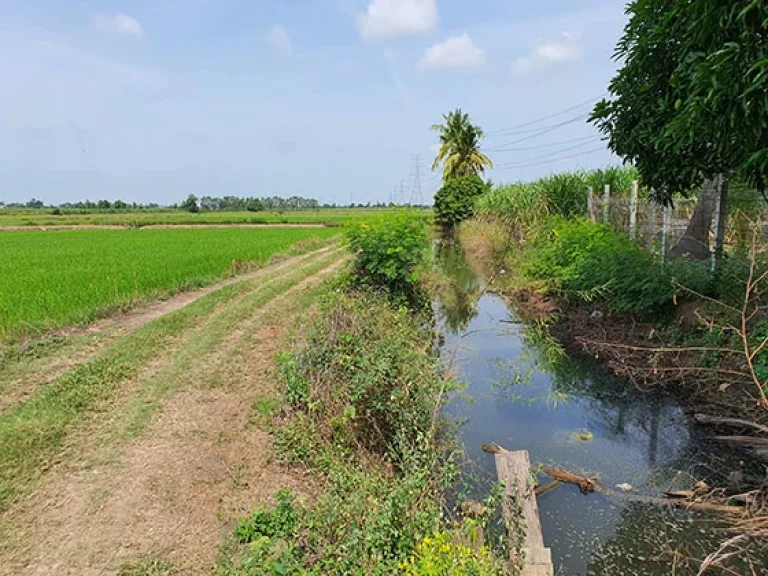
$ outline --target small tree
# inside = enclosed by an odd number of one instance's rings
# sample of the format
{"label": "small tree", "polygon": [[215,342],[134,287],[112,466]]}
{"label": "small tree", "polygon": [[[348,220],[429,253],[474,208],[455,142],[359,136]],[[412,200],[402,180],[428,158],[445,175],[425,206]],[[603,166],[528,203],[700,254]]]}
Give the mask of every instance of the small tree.
{"label": "small tree", "polygon": [[198,198],[194,194],[190,194],[184,202],[180,206],[180,208],[186,211],[193,213],[199,213]]}
{"label": "small tree", "polygon": [[255,198],[247,199],[246,206],[246,210],[250,212],[258,212],[264,210],[264,205],[259,199]]}
{"label": "small tree", "polygon": [[477,198],[487,191],[488,187],[479,176],[471,175],[448,180],[438,191],[435,196],[434,205],[435,221],[445,227],[451,227],[474,215],[474,208]]}
{"label": "small tree", "polygon": [[709,227],[717,195],[724,209],[727,176],[738,175],[761,191],[765,190],[768,173],[768,101],[764,96],[768,90],[768,36],[765,31],[768,18],[768,2],[750,0],[712,1],[633,0],[627,8],[629,19],[615,53],[623,65],[609,86],[612,97],[597,104],[591,119],[608,138],[611,150],[638,168],[645,184],[655,190],[657,200],[669,205],[675,193],[687,194],[705,181],[691,226],[676,251],[706,257]]}

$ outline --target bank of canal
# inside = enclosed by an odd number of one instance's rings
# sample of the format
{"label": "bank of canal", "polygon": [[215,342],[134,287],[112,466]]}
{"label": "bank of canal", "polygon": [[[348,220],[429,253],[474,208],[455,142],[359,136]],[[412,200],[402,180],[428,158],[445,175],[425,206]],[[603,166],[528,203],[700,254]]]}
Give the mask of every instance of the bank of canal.
{"label": "bank of canal", "polygon": [[[494,458],[482,452],[481,444],[495,442],[510,450],[529,449],[533,463],[554,466],[589,475],[599,475],[603,486],[630,485],[630,493],[582,495],[575,486],[564,485],[538,498],[546,547],[551,547],[557,575],[641,575],[670,574],[670,551],[701,559],[718,548],[727,536],[719,519],[642,502],[639,496],[661,494],[680,470],[684,483],[702,479],[715,486],[759,466],[731,448],[717,443],[704,430],[691,426],[680,408],[663,395],[642,393],[626,381],[616,378],[588,358],[563,357],[553,362],[536,331],[524,323],[500,296],[482,292],[482,282],[472,273],[456,246],[446,245],[438,250],[438,261],[454,283],[436,303],[443,339],[441,355],[468,387],[452,399],[447,411],[464,421],[459,433],[471,462],[466,471],[474,486],[474,495],[485,495],[495,479]],[[751,554],[756,574],[768,569],[768,554]],[[697,574],[692,566],[677,565],[676,574]],[[737,558],[732,566],[737,570],[745,568]]]}

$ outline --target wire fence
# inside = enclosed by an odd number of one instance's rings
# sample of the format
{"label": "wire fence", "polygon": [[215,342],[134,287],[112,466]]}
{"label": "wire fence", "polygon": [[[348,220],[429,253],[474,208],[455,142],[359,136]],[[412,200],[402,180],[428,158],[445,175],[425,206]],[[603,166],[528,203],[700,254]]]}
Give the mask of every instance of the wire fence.
{"label": "wire fence", "polygon": [[726,194],[721,194],[719,188],[706,195],[710,202],[698,202],[705,192],[703,188],[689,198],[676,199],[671,205],[663,206],[650,199],[646,191],[641,191],[637,182],[633,182],[631,193],[615,196],[607,186],[597,194],[591,190],[588,196],[587,216],[595,222],[604,223],[638,241],[663,262],[673,253],[682,251],[681,241],[685,241],[685,253],[695,252],[700,259],[710,258],[714,270],[719,247],[724,251],[747,248],[752,241],[753,226],[758,225],[761,231],[760,241],[768,246],[768,205],[758,191],[743,186],[729,185]]}

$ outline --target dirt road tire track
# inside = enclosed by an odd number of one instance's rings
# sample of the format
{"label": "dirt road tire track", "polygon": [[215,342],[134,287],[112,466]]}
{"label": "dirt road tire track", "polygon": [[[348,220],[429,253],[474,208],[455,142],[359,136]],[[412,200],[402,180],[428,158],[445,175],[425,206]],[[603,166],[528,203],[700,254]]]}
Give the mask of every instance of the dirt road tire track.
{"label": "dirt road tire track", "polygon": [[[15,531],[10,547],[0,548],[0,574],[114,574],[122,563],[143,554],[157,553],[175,564],[182,574],[206,574],[213,564],[222,538],[238,517],[249,510],[256,501],[266,501],[278,488],[289,487],[300,493],[312,493],[311,481],[268,461],[271,446],[269,434],[250,424],[251,405],[256,398],[274,393],[273,358],[299,309],[298,301],[339,269],[346,256],[332,248],[315,261],[323,268],[299,280],[238,323],[215,350],[191,365],[187,377],[163,402],[160,411],[140,434],[115,448],[102,440],[119,419],[105,415],[95,435],[83,435],[84,444],[66,455],[70,461],[52,469],[40,490],[14,507],[5,515]],[[163,367],[156,358],[153,374],[145,374],[137,380],[146,380]],[[235,304],[227,301],[219,314]],[[119,401],[110,409],[120,410]]]}

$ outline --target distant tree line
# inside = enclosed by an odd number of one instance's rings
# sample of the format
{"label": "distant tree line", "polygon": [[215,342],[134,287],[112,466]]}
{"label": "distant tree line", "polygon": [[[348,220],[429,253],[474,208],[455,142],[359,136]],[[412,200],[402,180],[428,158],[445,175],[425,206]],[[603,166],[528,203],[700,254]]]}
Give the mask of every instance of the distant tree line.
{"label": "distant tree line", "polygon": [[199,198],[191,193],[182,203],[168,205],[162,205],[155,203],[142,204],[125,202],[119,199],[112,202],[104,199],[96,201],[89,200],[72,203],[51,204],[47,205],[41,200],[33,198],[26,202],[6,203],[0,202],[0,208],[35,210],[51,210],[55,213],[124,212],[168,210],[183,210],[191,212],[203,212],[216,211],[223,212],[246,211],[254,212],[267,211],[276,212],[306,210],[356,208],[387,208],[395,205],[379,202],[341,204],[331,203],[320,203],[317,199],[294,196],[286,198],[276,196],[268,197],[248,197],[228,196],[220,197],[204,196]]}

